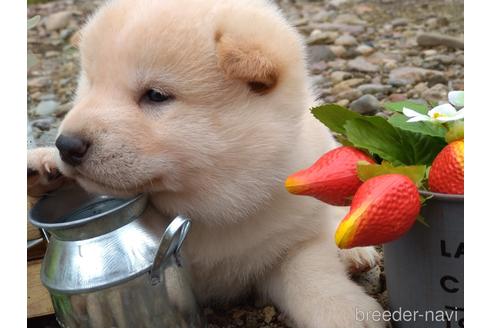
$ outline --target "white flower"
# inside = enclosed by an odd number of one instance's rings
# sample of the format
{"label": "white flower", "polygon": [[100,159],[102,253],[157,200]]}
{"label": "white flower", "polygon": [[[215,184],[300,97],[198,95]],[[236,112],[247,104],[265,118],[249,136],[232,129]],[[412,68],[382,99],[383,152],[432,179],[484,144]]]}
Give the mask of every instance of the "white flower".
{"label": "white flower", "polygon": [[417,122],[422,121],[441,122],[445,122],[458,120],[464,118],[464,108],[461,108],[458,112],[454,106],[459,107],[464,107],[464,91],[453,91],[448,94],[448,99],[451,104],[444,104],[437,106],[432,109],[426,114],[422,114],[418,112],[408,108],[403,108],[403,114],[409,118],[406,122]]}
{"label": "white flower", "polygon": [[448,101],[454,106],[459,108],[464,106],[464,91],[450,91],[448,95]]}

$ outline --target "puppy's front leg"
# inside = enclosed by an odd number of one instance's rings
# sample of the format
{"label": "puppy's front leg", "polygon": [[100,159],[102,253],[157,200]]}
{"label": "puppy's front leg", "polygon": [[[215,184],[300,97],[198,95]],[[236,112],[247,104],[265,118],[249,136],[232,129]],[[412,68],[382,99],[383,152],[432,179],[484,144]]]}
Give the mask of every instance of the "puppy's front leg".
{"label": "puppy's front leg", "polygon": [[[374,299],[364,293],[363,289],[348,278],[343,264],[337,255],[336,247],[325,240],[318,240],[306,244],[289,254],[286,261],[273,271],[259,287],[274,303],[294,321],[299,328],[354,328],[363,327],[378,328],[385,327],[385,323],[371,320],[373,311],[383,312],[382,308]],[[369,314],[370,320],[366,319]]]}
{"label": "puppy's front leg", "polygon": [[58,150],[53,147],[39,147],[41,148],[29,149],[27,155],[27,191],[30,196],[35,197],[39,197],[50,191],[58,188],[69,180],[61,174],[57,164]]}

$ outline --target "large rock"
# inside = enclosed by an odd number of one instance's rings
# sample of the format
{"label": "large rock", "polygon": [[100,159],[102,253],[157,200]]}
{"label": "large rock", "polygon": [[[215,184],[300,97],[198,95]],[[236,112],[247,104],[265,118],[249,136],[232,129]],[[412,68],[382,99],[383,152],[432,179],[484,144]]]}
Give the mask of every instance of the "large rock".
{"label": "large rock", "polygon": [[350,69],[363,72],[377,72],[379,67],[373,64],[372,64],[366,60],[362,57],[358,57],[354,59],[349,61],[348,62],[347,64]]}
{"label": "large rock", "polygon": [[436,33],[422,33],[417,36],[417,45],[427,47],[438,46],[443,45],[451,48],[460,49],[464,49],[464,43],[463,39]]}
{"label": "large rock", "polygon": [[55,13],[54,13],[46,17],[44,23],[47,30],[50,31],[62,29],[66,27],[69,23],[72,16],[72,12],[70,11],[63,11]]}
{"label": "large rock", "polygon": [[353,101],[351,105],[350,104],[350,109],[355,112],[366,115],[372,115],[378,112],[380,108],[380,104],[378,100],[375,96],[367,94],[366,94],[357,99],[358,100]]}

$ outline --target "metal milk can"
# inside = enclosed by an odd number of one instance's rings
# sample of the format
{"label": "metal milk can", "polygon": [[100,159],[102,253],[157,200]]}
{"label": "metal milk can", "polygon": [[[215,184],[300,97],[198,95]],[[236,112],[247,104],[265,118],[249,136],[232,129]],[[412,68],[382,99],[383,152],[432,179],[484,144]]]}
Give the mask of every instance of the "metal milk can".
{"label": "metal milk can", "polygon": [[179,215],[166,227],[156,210],[150,204],[145,194],[125,199],[87,193],[75,184],[58,190],[42,198],[30,211],[29,218],[32,224],[47,231],[50,235],[48,246],[41,270],[41,281],[50,293],[58,322],[62,327],[71,328],[87,327],[96,328],[131,328],[204,327],[205,323],[195,300],[185,262],[180,253],[180,248],[190,227],[190,220]]}

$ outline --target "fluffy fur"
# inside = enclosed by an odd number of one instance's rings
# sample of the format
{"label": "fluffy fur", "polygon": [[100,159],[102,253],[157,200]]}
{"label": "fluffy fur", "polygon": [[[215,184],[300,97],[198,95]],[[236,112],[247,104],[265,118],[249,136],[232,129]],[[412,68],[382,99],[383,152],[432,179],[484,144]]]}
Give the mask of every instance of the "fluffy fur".
{"label": "fluffy fur", "polygon": [[[316,102],[308,78],[303,41],[272,3],[262,0],[115,0],[107,3],[91,18],[80,34],[81,74],[74,106],[61,124],[60,133],[81,137],[92,143],[81,165],[73,167],[61,161],[54,149],[44,148],[31,151],[27,157],[31,173],[29,189],[38,192],[61,178],[52,178],[56,168],[88,190],[119,195],[149,192],[154,206],[166,217],[181,213],[192,218],[193,226],[184,248],[195,282],[197,296],[201,302],[227,302],[254,290],[274,303],[302,328],[384,327],[380,322],[356,322],[355,310],[368,311],[381,310],[380,306],[346,275],[346,265],[373,265],[378,256],[371,247],[343,252],[341,259],[333,240],[335,227],[347,209],[330,207],[314,199],[289,195],[283,187],[283,181],[290,173],[308,166],[325,152],[336,146],[331,134],[307,110]],[[173,95],[175,99],[162,103],[152,103],[143,96],[151,88]],[[45,179],[50,171],[52,180]]]}

